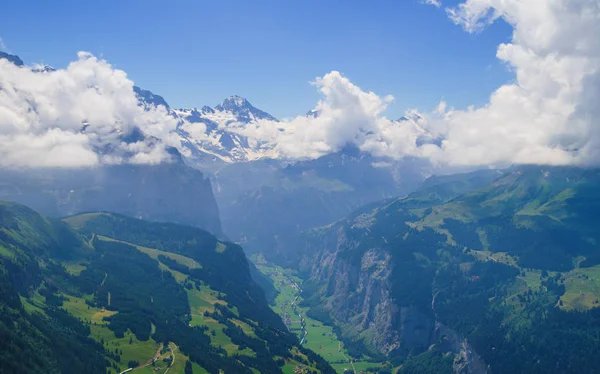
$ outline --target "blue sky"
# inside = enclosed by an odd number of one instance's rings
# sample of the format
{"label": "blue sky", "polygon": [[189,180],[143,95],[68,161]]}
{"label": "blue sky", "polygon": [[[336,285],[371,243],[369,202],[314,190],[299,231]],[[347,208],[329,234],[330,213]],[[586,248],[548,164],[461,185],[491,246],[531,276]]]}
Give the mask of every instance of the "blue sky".
{"label": "blue sky", "polygon": [[228,95],[237,94],[247,97],[254,105],[280,118],[301,114],[313,108],[320,96],[308,82],[333,70],[338,70],[364,90],[370,90],[382,96],[390,94],[397,98],[386,113],[389,118],[400,117],[406,108],[430,110],[443,98],[452,106],[459,108],[486,103],[492,90],[515,77],[495,58],[497,45],[510,40],[511,28],[500,21],[479,34],[470,35],[449,20],[443,9],[421,4],[418,0],[372,1],[240,1],[66,1],[14,1],[3,4],[0,35],[8,51],[19,55],[26,63],[43,62],[60,68],[76,59],[76,51],[85,50],[104,57],[116,67],[125,70],[136,84],[162,95],[175,107],[215,105]]}

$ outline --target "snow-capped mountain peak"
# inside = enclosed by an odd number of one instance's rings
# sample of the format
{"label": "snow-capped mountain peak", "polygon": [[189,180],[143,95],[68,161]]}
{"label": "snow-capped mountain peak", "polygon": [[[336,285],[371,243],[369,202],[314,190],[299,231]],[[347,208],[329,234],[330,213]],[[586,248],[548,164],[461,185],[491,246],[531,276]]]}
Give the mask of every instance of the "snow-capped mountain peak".
{"label": "snow-capped mountain peak", "polygon": [[[199,109],[195,108],[185,109],[172,109],[172,114],[180,120],[178,131],[182,145],[188,149],[187,156],[187,161],[198,166],[204,167],[208,164],[223,162],[227,163],[249,161],[264,158],[272,158],[277,156],[273,145],[259,142],[253,139],[249,139],[241,133],[245,125],[256,121],[263,120],[278,121],[268,113],[256,108],[246,99],[240,96],[235,95],[227,98],[220,104],[214,107],[204,106]],[[138,98],[146,104],[157,105],[156,97],[161,97],[153,94],[148,91],[138,89]]]}
{"label": "snow-capped mountain peak", "polygon": [[54,72],[55,70],[52,66],[45,64],[36,64],[32,66],[31,70],[35,72],[42,73]]}
{"label": "snow-capped mountain peak", "polygon": [[215,109],[214,109],[209,106],[206,105],[201,108],[201,112],[207,114],[205,113],[209,113],[211,114],[215,113]]}
{"label": "snow-capped mountain peak", "polygon": [[233,114],[239,122],[243,122],[247,123],[256,120],[266,120],[277,121],[277,119],[268,113],[256,108],[246,99],[238,95],[234,95],[228,97],[220,104],[215,107],[214,110],[220,112],[224,112]]}
{"label": "snow-capped mountain peak", "polygon": [[244,98],[240,96],[236,95],[233,95],[228,97],[224,100],[222,104],[217,105],[217,109],[222,110],[228,110],[232,111],[239,108],[245,108],[252,107],[250,103]]}
{"label": "snow-capped mountain peak", "polygon": [[[162,97],[151,92],[135,87],[138,98],[144,105],[164,105],[179,122],[177,132],[184,150],[182,152],[187,162],[202,169],[218,168],[224,163],[246,162],[266,158],[282,158],[278,146],[271,141],[262,141],[248,135],[255,131],[253,125],[260,121],[278,121],[275,117],[253,106],[247,99],[236,95],[228,97],[220,104],[214,107],[204,106],[200,108],[178,109],[171,109]],[[396,121],[391,121],[392,126],[409,127],[411,133],[417,133],[417,145],[434,144],[439,145],[443,139],[423,127],[424,118],[416,112],[410,112]],[[319,110],[311,110],[305,116],[316,118],[321,114]],[[350,152],[347,148],[342,154],[356,156],[354,152]]]}

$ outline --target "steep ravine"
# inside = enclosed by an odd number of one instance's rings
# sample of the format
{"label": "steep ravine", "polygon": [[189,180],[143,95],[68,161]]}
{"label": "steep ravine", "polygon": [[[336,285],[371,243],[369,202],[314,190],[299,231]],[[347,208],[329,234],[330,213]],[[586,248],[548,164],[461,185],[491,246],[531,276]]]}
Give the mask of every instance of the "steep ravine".
{"label": "steep ravine", "polygon": [[[305,254],[300,263],[300,268],[313,283],[320,286],[318,291],[323,307],[341,329],[345,338],[354,341],[360,340],[371,352],[390,357],[399,353],[405,355],[412,355],[427,351],[437,343],[437,349],[455,354],[454,369],[456,373],[467,374],[488,373],[487,366],[466,340],[459,334],[443,325],[435,316],[435,292],[431,296],[427,311],[404,300],[394,300],[392,296],[392,275],[394,268],[392,255],[375,241],[365,240],[367,233],[363,233],[360,240],[348,238],[355,233],[345,227],[338,227],[307,241],[304,246]],[[373,244],[366,247],[365,242]]]}

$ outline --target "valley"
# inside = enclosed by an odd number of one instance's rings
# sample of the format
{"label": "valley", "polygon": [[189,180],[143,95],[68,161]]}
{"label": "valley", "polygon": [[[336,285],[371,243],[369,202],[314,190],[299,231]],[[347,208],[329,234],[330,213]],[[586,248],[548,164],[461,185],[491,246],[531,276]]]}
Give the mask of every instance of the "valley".
{"label": "valley", "polygon": [[[346,342],[343,350],[335,352],[335,339],[311,347],[329,360],[335,360],[351,351],[387,357],[390,365],[379,368],[385,371],[392,367],[401,373],[424,372],[512,372],[526,369],[533,373],[558,365],[566,371],[578,351],[594,345],[596,327],[591,327],[599,316],[600,258],[597,254],[598,231],[591,218],[598,204],[598,195],[591,192],[598,184],[600,175],[596,169],[560,167],[521,166],[503,170],[484,170],[464,174],[432,178],[406,197],[368,205],[329,225],[309,230],[288,240],[280,239],[273,252],[265,252],[265,257],[292,269],[276,269],[267,261],[262,267],[282,292],[275,302],[274,310],[283,317],[293,312],[292,303],[298,292],[289,284],[298,283],[304,292],[296,309],[327,322],[337,334],[336,339]],[[548,345],[552,335],[561,336],[574,347]],[[592,358],[576,363],[582,372],[589,372],[594,363]],[[311,324],[305,316],[308,334],[306,344],[311,345]],[[305,282],[299,283],[294,274],[301,274]],[[261,259],[252,257],[259,268]]]}
{"label": "valley", "polygon": [[363,372],[367,373],[372,369],[377,369],[382,367],[381,363],[369,360],[366,356],[359,359],[352,358],[344,347],[343,343],[337,335],[333,327],[306,315],[309,307],[303,306],[302,289],[301,290],[302,280],[291,270],[266,262],[262,255],[253,255],[251,259],[260,271],[271,279],[277,290],[278,294],[274,302],[271,306],[275,312],[281,316],[289,330],[295,333],[303,345],[325,358],[338,373],[351,372],[359,373]]}
{"label": "valley", "polygon": [[245,1],[165,2],[5,1],[0,32],[0,374],[600,374],[600,37],[600,0],[523,0]]}
{"label": "valley", "polygon": [[[600,260],[595,245],[599,237],[588,210],[597,205],[597,196],[589,192],[600,178],[598,171],[558,168],[542,172],[529,166],[497,171],[484,171],[434,178],[406,197],[365,205],[339,221],[284,237],[275,237],[277,244],[260,254],[244,252],[240,245],[220,239],[202,229],[165,222],[150,222],[113,213],[91,212],[53,220],[16,203],[0,203],[0,275],[7,286],[0,306],[22,319],[21,326],[34,325],[33,333],[21,333],[33,340],[51,337],[58,342],[43,367],[72,366],[91,373],[122,372],[189,374],[225,372],[260,373],[481,373],[513,371],[520,367],[548,370],[553,364],[566,369],[581,349],[594,350],[600,316]],[[592,358],[575,362],[581,373],[593,366]],[[571,347],[549,345],[556,335]],[[67,325],[75,336],[63,335]],[[77,348],[67,342],[79,340]]]}

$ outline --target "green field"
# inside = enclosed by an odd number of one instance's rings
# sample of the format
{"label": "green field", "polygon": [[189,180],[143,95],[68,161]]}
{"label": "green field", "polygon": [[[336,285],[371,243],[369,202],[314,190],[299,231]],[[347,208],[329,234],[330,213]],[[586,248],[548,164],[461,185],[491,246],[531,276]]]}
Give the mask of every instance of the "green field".
{"label": "green field", "polygon": [[105,348],[111,351],[118,350],[123,352],[121,356],[121,362],[117,363],[122,370],[127,369],[127,362],[131,360],[137,361],[141,364],[151,360],[159,346],[159,344],[151,339],[144,341],[138,340],[133,333],[128,330],[123,338],[117,338],[112,330],[107,327],[107,322],[102,319],[115,314],[117,312],[100,309],[86,305],[85,299],[72,296],[66,296],[67,300],[64,301],[63,308],[68,311],[75,317],[85,322],[89,322],[91,332],[90,336],[99,342],[103,343]]}
{"label": "green field", "polygon": [[[215,304],[227,305],[226,302],[217,298],[218,293],[205,286],[200,286],[201,290],[193,289],[190,290],[186,289],[191,312],[191,319],[190,326],[207,326],[211,335],[211,340],[214,345],[223,347],[229,354],[239,354],[254,355],[253,351],[247,348],[240,351],[238,345],[232,343],[230,338],[223,332],[224,325],[219,323],[211,317],[204,317],[205,312],[213,313]],[[234,320],[233,322],[237,324],[243,329],[245,333],[251,336],[256,336],[250,326],[240,321]]]}
{"label": "green field", "polygon": [[[91,337],[97,341],[103,343],[105,348],[112,351],[116,349],[122,352],[121,362],[117,363],[121,371],[127,369],[127,363],[131,360],[139,362],[140,366],[132,371],[138,373],[164,373],[183,374],[187,357],[179,352],[177,346],[170,344],[175,353],[175,361],[170,367],[162,359],[170,356],[170,351],[165,352],[152,366],[151,362],[160,346],[155,340],[140,341],[128,330],[123,338],[117,338],[109,328],[103,318],[116,314],[117,312],[97,308],[89,306],[85,303],[85,299],[67,295],[62,307],[81,321],[90,322]],[[233,345],[227,336],[223,333],[222,326],[212,320],[214,326],[210,326],[211,321],[204,323],[204,311],[214,311],[214,303],[227,304],[223,301],[218,299],[215,292],[203,285],[200,290],[187,290],[192,314],[192,325],[206,324],[213,328],[216,333],[214,337],[215,345],[222,345],[228,352],[232,352],[251,354],[252,352],[237,351],[237,346]],[[188,267],[201,267],[196,262],[186,257],[145,247],[134,246],[139,250],[147,254],[156,260],[161,253]],[[85,268],[85,264],[73,263],[65,263],[64,265],[71,274],[78,274]],[[163,268],[172,272],[179,282],[183,282],[187,277],[183,274],[172,270],[161,264]],[[43,297],[38,295],[38,299],[31,299],[35,302],[26,304],[31,310],[37,308],[35,303],[43,303]],[[202,374],[207,372],[198,365],[193,363],[194,374]],[[114,240],[109,238],[98,236],[102,240]]]}
{"label": "green field", "polygon": [[[227,303],[218,297],[218,293],[207,286],[201,285],[199,290],[195,288],[189,289],[185,288],[190,306],[191,316],[190,326],[208,326],[212,345],[221,347],[226,350],[229,355],[238,354],[252,356],[256,354],[253,351],[247,348],[240,350],[238,345],[234,344],[229,337],[222,330],[226,327],[212,318],[203,316],[205,312],[213,313],[215,304],[227,305]],[[201,268],[200,264],[192,259],[181,255],[158,250],[141,246],[133,245],[140,251],[157,260],[159,255],[163,255],[172,259],[185,266],[192,268]],[[159,263],[160,267],[165,270],[170,271],[178,282],[182,283],[186,281],[187,275],[169,268],[165,264]],[[251,336],[256,336],[251,327],[247,324],[237,320],[233,320],[234,323],[240,326],[245,333]],[[98,235],[97,239],[108,241],[119,241],[114,239]],[[103,333],[108,334],[105,338],[111,341],[115,338],[110,336],[111,331],[105,328],[108,332]],[[135,355],[134,358],[128,358],[125,363],[130,359],[138,361],[141,363],[147,360],[142,361],[138,360],[139,355]],[[236,308],[230,308],[236,315],[237,311]],[[168,371],[176,373],[173,368]],[[75,314],[78,308],[74,308]],[[148,357],[153,357],[151,353]]]}
{"label": "green field", "polygon": [[[162,255],[176,261],[180,264],[185,266],[191,269],[197,268],[201,268],[201,265],[194,260],[184,256],[151,248],[140,246],[125,242],[122,243],[130,244],[135,247],[140,251],[146,254],[151,258],[157,260],[159,255]],[[172,269],[163,264],[159,262],[160,269],[166,270],[172,273],[176,280],[181,283],[188,277],[184,274]],[[101,240],[117,242],[123,242],[121,241],[99,235],[95,236]]]}
{"label": "green field", "polygon": [[[175,355],[175,360],[172,366],[168,366],[162,359],[171,356],[171,352],[167,350],[163,351],[159,359],[151,366],[151,361],[160,347],[158,343],[151,339],[146,341],[140,341],[128,330],[123,338],[117,338],[102,319],[106,316],[114,315],[117,312],[107,311],[103,311],[97,308],[90,307],[86,304],[84,299],[69,296],[62,307],[67,310],[76,317],[84,321],[90,322],[91,337],[100,342],[104,342],[104,347],[112,351],[117,350],[122,351],[121,362],[117,363],[121,371],[127,369],[127,361],[132,360],[139,362],[141,367],[134,369],[133,372],[143,374],[156,374],[165,373],[168,368],[168,373],[177,374],[181,374],[184,372],[185,364],[188,358],[180,352],[175,344],[171,343],[169,344]],[[193,363],[194,374],[203,374],[207,372],[198,365]]]}
{"label": "green field", "polygon": [[[321,321],[310,318],[306,314],[308,308],[299,306],[302,299],[294,286],[294,282],[301,287],[302,280],[293,274],[291,270],[265,263],[262,259],[255,257],[255,264],[260,271],[271,279],[279,293],[272,308],[287,323],[290,330],[298,335],[301,340],[304,334],[301,329],[300,316],[305,320],[305,326],[307,333],[303,345],[317,353],[327,360],[337,372],[343,373],[345,369],[352,369],[349,361],[350,357],[344,348],[342,342],[334,332],[332,327],[324,325]],[[357,372],[372,367],[380,367],[379,363],[364,361],[354,362]],[[297,296],[295,313],[292,305]]]}
{"label": "green field", "polygon": [[[185,369],[185,365],[188,360],[188,357],[182,354],[174,343],[170,343],[169,346],[171,350],[163,349],[158,359],[152,364],[132,370],[137,374],[162,374],[166,373],[177,374],[183,374]],[[203,374],[208,372],[193,362],[192,365],[194,374]],[[170,358],[174,356],[174,360],[172,364],[163,360],[166,358]]]}
{"label": "green field", "polygon": [[600,265],[588,268],[579,268],[564,274],[563,276],[566,293],[561,297],[562,307],[566,310],[584,310],[595,307],[599,307],[600,295]]}
{"label": "green field", "polygon": [[78,276],[86,267],[84,263],[82,262],[62,262],[65,267],[68,273],[74,276]]}

